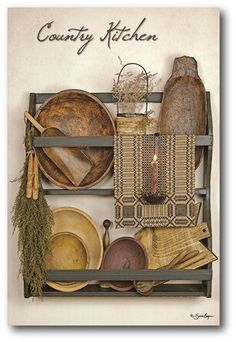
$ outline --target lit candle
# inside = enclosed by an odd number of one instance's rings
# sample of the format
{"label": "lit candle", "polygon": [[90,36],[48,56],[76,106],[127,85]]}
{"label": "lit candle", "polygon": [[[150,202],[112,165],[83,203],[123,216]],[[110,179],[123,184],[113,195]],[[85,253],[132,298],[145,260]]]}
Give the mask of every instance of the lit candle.
{"label": "lit candle", "polygon": [[158,166],[157,155],[155,154],[153,158],[153,160],[151,164],[152,166],[152,177],[151,181],[152,180],[151,184],[152,188],[152,193],[155,194],[158,192]]}

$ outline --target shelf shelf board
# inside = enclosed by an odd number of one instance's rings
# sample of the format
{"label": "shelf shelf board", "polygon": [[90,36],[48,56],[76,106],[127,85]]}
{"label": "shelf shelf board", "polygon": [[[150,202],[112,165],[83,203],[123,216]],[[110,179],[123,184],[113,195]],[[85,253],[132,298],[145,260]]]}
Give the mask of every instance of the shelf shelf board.
{"label": "shelf shelf board", "polygon": [[[114,147],[114,136],[59,136],[51,137],[33,136],[33,145],[36,147],[60,147],[58,146],[65,147]],[[209,135],[197,135],[196,138],[196,146],[211,146],[213,142],[213,137]]]}
{"label": "shelf shelf board", "polygon": [[47,270],[47,279],[53,281],[69,281],[92,280],[98,280],[102,281],[111,280],[119,281],[144,280],[211,280],[212,276],[212,272],[208,269],[186,270],[154,270],[150,269],[138,270],[131,269],[117,270],[105,270],[102,269],[98,270]]}
{"label": "shelf shelf board", "polygon": [[[97,284],[91,284],[78,291],[70,292],[60,292],[51,288],[47,285],[43,290],[43,297],[104,297],[141,297],[141,295],[137,293],[134,289],[129,291],[123,292],[116,291],[110,288],[105,288],[107,289],[102,288]],[[161,297],[192,296],[197,297],[202,296],[206,296],[206,291],[205,287],[201,284],[163,284],[153,289],[153,292],[148,297]]]}
{"label": "shelf shelf board", "polygon": [[[81,189],[74,190],[60,189],[55,189],[45,188],[44,190],[44,194],[47,195],[81,195],[100,196],[114,196],[114,189],[110,188],[103,188]],[[207,189],[205,188],[196,188],[195,191],[196,194],[199,195],[205,196],[207,193]]]}

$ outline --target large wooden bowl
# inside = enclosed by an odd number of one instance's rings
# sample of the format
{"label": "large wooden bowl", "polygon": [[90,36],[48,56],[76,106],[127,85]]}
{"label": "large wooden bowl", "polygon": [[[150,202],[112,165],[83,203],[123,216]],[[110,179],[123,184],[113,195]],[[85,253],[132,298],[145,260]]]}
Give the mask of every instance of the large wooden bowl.
{"label": "large wooden bowl", "polygon": [[[102,268],[110,270],[121,269],[143,269],[147,268],[148,262],[146,251],[141,243],[137,240],[131,237],[122,237],[113,241],[108,247],[105,251],[102,264]],[[127,291],[133,288],[133,281],[112,281],[108,283],[110,287],[118,291]]]}
{"label": "large wooden bowl", "polygon": [[[80,90],[65,90],[54,95],[41,105],[36,114],[35,118],[44,128],[55,127],[61,130],[65,135],[72,136],[111,136],[115,134],[115,125],[110,113],[103,103],[95,96],[87,92]],[[78,188],[87,188],[97,183],[103,179],[111,169],[113,165],[113,148],[105,147],[87,147],[81,149],[91,160],[95,166],[92,169],[83,180]],[[47,157],[42,148],[36,148],[36,153],[39,160],[40,168],[45,176],[51,181],[60,187],[75,190],[77,188],[69,181],[55,164]],[[38,131],[34,130],[34,135],[41,135]]]}
{"label": "large wooden bowl", "polygon": [[[55,234],[65,232],[71,233],[77,235],[81,240],[86,248],[88,257],[88,262],[87,269],[99,269],[102,261],[103,253],[103,247],[102,236],[100,231],[96,224],[87,214],[80,210],[76,208],[72,207],[62,207],[53,210],[55,224],[52,233]],[[53,288],[60,291],[68,292],[72,292],[80,289],[84,287],[88,284],[88,281],[74,282],[59,282],[48,281],[47,284]]]}

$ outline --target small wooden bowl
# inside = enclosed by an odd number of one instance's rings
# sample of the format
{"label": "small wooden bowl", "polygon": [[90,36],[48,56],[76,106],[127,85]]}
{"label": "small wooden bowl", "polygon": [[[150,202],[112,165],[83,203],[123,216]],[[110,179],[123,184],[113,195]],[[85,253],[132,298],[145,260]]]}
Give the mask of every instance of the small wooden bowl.
{"label": "small wooden bowl", "polygon": [[[83,243],[87,251],[87,260],[88,264],[86,268],[89,269],[99,269],[102,261],[103,253],[103,245],[102,236],[100,231],[95,222],[83,211],[73,207],[62,207],[53,210],[54,218],[53,236],[59,233],[61,234],[66,232],[66,234],[72,234],[79,238]],[[90,281],[82,280],[84,281],[70,282],[61,282],[47,281],[47,284],[58,291],[69,292],[77,291],[85,287]]]}
{"label": "small wooden bowl", "polygon": [[82,239],[77,235],[72,233],[66,232],[57,233],[52,235],[49,241],[49,248],[45,260],[45,264],[47,269],[70,269],[68,270],[77,269],[86,269],[88,265],[88,254],[87,249]]}
{"label": "small wooden bowl", "polygon": [[[148,260],[146,251],[141,243],[135,239],[131,237],[121,237],[112,242],[108,247],[104,253],[102,268],[105,269],[115,270],[116,269],[143,269],[147,268]],[[133,281],[110,281],[108,283],[110,287],[118,291],[127,291],[133,288]]]}

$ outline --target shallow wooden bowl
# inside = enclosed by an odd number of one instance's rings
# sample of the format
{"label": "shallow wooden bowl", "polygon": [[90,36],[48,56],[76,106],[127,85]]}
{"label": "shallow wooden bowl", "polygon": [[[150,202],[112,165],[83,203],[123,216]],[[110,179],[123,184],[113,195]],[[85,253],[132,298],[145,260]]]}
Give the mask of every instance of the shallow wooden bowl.
{"label": "shallow wooden bowl", "polygon": [[[72,207],[62,207],[53,210],[55,224],[53,230],[53,234],[64,233],[71,233],[77,236],[83,243],[87,251],[88,260],[87,269],[99,269],[101,265],[103,254],[103,248],[102,235],[99,229],[96,224],[87,214],[80,210],[76,208]],[[46,283],[51,286],[51,287],[60,291],[68,292],[72,292],[80,289],[84,287],[88,284],[88,281],[72,282],[61,282],[59,283],[51,281]]]}
{"label": "shallow wooden bowl", "polygon": [[[129,237],[121,237],[112,242],[105,251],[103,259],[102,268],[105,269],[143,269],[147,268],[148,260],[146,252],[143,246],[140,242],[133,238]],[[120,291],[127,291],[133,288],[133,281],[112,281],[108,282],[109,286],[114,289]]]}
{"label": "shallow wooden bowl", "polygon": [[[111,136],[115,134],[115,124],[110,113],[103,103],[95,96],[87,92],[80,90],[65,90],[54,95],[41,105],[36,114],[35,118],[44,128],[55,127],[62,131],[65,135],[72,136]],[[47,157],[42,148],[36,148],[36,153],[38,157],[41,170],[48,179],[60,187],[69,189],[86,188],[92,186],[102,180],[112,168],[113,164],[113,148],[107,147],[86,147],[81,149],[89,158],[93,162],[94,166],[82,181],[79,187],[75,187],[52,161]],[[34,135],[40,135],[38,131],[34,130]]]}
{"label": "shallow wooden bowl", "polygon": [[51,270],[56,269],[56,270],[65,269],[85,269],[88,265],[88,259],[87,250],[85,245],[81,238],[77,235],[72,233],[66,232],[57,233],[52,235],[49,241],[49,248],[46,257],[45,262],[46,268]]}

